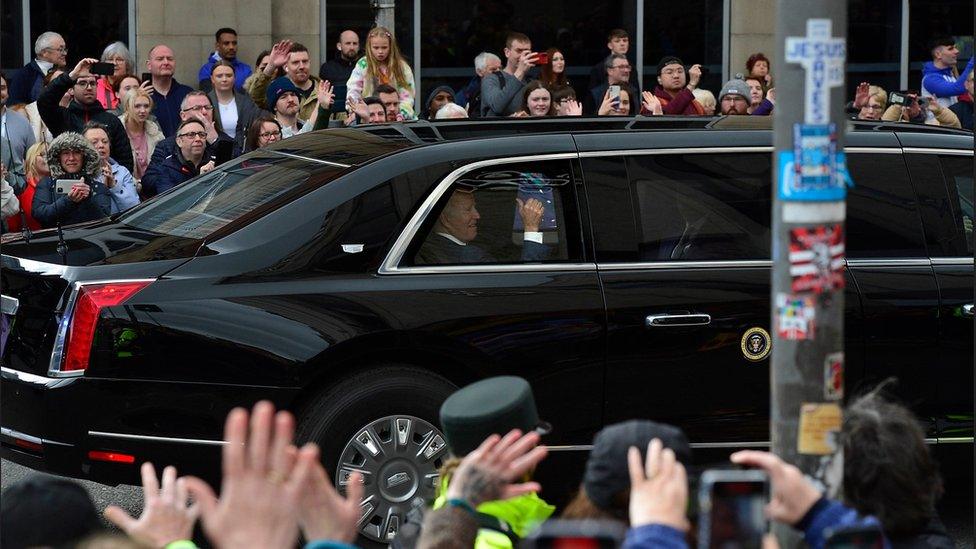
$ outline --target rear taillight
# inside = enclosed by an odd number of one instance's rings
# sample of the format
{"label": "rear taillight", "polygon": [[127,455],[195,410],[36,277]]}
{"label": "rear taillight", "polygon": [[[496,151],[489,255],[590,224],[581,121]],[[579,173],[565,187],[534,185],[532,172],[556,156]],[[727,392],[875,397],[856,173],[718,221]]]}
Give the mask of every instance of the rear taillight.
{"label": "rear taillight", "polygon": [[82,372],[87,369],[96,327],[102,308],[120,305],[151,283],[151,280],[137,280],[84,284],[79,285],[74,299],[67,310],[58,335],[61,341],[57,342],[55,354],[60,353],[63,357],[60,361],[56,355],[52,361],[54,366],[61,366],[57,370],[61,372]]}

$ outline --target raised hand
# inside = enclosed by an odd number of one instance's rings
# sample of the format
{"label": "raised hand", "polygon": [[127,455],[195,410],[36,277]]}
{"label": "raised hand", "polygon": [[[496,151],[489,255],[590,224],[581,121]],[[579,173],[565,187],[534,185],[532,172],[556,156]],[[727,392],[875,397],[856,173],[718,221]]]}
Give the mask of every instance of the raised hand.
{"label": "raised hand", "polygon": [[282,67],[287,63],[293,42],[290,40],[285,40],[275,43],[270,53],[270,60],[264,71],[268,75],[272,75],[278,68]]}
{"label": "raised hand", "polygon": [[597,114],[600,116],[604,116],[609,115],[616,110],[614,103],[610,96],[609,89],[605,93],[603,100]]}
{"label": "raised hand", "polygon": [[580,102],[575,100],[568,100],[563,108],[564,110],[563,115],[568,116],[582,116],[582,106]]}
{"label": "raised hand", "polygon": [[362,475],[358,472],[351,474],[348,480],[346,497],[341,496],[335,489],[320,461],[317,457],[312,465],[308,481],[301,495],[301,500],[298,512],[298,521],[304,536],[308,541],[319,540],[328,540],[350,543],[356,538],[357,527],[362,511],[360,506],[364,491]]}
{"label": "raised hand", "polygon": [[663,115],[663,108],[659,99],[651,91],[645,91],[641,93],[642,99],[642,103],[643,109],[652,115]]}
{"label": "raised hand", "polygon": [[688,81],[688,85],[691,89],[695,89],[698,85],[700,81],[702,75],[701,64],[693,64],[688,71],[689,78]]}
{"label": "raised hand", "polygon": [[532,198],[526,201],[516,198],[519,214],[522,219],[525,232],[538,232],[544,211],[544,206],[539,200]]}
{"label": "raised hand", "polygon": [[687,508],[688,492],[686,473],[682,464],[676,461],[675,453],[670,449],[664,449],[661,441],[655,437],[648,445],[646,463],[642,464],[639,450],[635,446],[628,449],[628,467],[631,479],[629,512],[631,527],[653,524],[662,524],[681,530],[686,530],[690,527],[685,514]]}
{"label": "raised hand", "polygon": [[325,110],[329,110],[334,102],[334,96],[333,87],[328,80],[321,80],[318,85],[317,92],[317,100],[318,106]]}
{"label": "raised hand", "polygon": [[88,197],[91,191],[89,185],[85,182],[84,178],[81,178],[81,182],[72,185],[71,189],[67,195],[68,199],[76,203],[80,202]]}
{"label": "raised hand", "polygon": [[536,466],[547,454],[546,447],[538,445],[540,439],[538,434],[533,432],[523,434],[517,429],[511,431],[503,437],[491,435],[475,450],[469,453],[461,462],[451,479],[447,492],[448,499],[462,499],[475,508],[484,502],[506,499],[541,490],[538,482],[517,482]]}
{"label": "raised hand", "polygon": [[770,478],[771,490],[770,502],[766,507],[766,514],[771,519],[791,525],[797,524],[821,496],[820,492],[806,479],[798,468],[785,462],[775,454],[759,451],[741,451],[732,454],[730,458],[733,463],[761,468],[767,472]]}
{"label": "raised hand", "polygon": [[868,82],[861,82],[857,87],[855,96],[853,104],[854,107],[860,109],[867,105],[869,98],[869,88],[870,86]]}
{"label": "raised hand", "polygon": [[175,468],[171,466],[166,467],[163,472],[161,490],[156,478],[156,472],[151,462],[145,462],[141,468],[144,503],[142,514],[136,520],[121,508],[111,504],[104,512],[105,517],[136,542],[148,547],[161,549],[172,542],[191,539],[194,524],[199,514],[199,504],[188,505],[188,493],[183,479],[177,480],[177,473]]}
{"label": "raised hand", "polygon": [[82,58],[78,63],[73,70],[69,73],[69,77],[73,80],[75,80],[83,73],[88,73],[92,65],[99,62],[97,59],[91,58]]}
{"label": "raised hand", "polygon": [[205,481],[195,477],[185,477],[186,487],[200,505],[203,529],[212,543],[219,548],[258,547],[269,548],[292,548],[298,539],[298,516],[301,498],[313,467],[318,458],[318,451],[314,444],[309,444],[299,450],[293,446],[294,418],[290,413],[283,411],[276,414],[270,401],[261,401],[255,405],[248,430],[248,412],[237,407],[229,414],[225,424],[225,444],[223,448],[223,479],[220,499]]}

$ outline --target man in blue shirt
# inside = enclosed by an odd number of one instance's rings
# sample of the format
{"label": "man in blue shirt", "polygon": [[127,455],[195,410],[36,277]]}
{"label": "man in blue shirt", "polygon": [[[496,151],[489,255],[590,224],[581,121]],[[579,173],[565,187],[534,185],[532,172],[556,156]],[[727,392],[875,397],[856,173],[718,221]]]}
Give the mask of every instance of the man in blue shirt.
{"label": "man in blue shirt", "polygon": [[252,73],[251,66],[237,59],[238,37],[235,29],[226,27],[218,30],[215,34],[215,50],[210,56],[208,60],[198,71],[199,90],[208,91],[212,89],[211,75],[214,65],[222,59],[234,65],[235,87],[238,91],[244,91],[244,82]]}
{"label": "man in blue shirt", "polygon": [[188,86],[178,83],[173,76],[175,69],[175,60],[173,50],[164,44],[160,44],[150,50],[147,62],[147,67],[151,75],[153,89],[151,93],[154,105],[153,112],[166,138],[173,136],[177,127],[180,123],[180,105],[187,94],[193,90]]}

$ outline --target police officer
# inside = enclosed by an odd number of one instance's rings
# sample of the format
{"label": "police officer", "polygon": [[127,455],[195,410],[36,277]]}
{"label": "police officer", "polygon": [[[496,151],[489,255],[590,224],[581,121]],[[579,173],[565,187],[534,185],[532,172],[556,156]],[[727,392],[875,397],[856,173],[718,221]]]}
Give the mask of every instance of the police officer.
{"label": "police officer", "polygon": [[[467,386],[453,393],[443,404],[440,411],[442,429],[452,455],[459,458],[474,450],[491,434],[503,435],[516,428],[526,432],[534,431],[546,435],[551,429],[550,425],[539,419],[530,385],[525,379],[513,376],[503,376],[486,379]],[[482,503],[474,510],[480,526],[474,548],[511,548],[523,537],[553,514],[555,509],[533,492],[512,498]],[[458,460],[451,460],[442,468],[440,484],[434,504],[434,509],[453,504],[462,504],[446,498],[446,489]]]}

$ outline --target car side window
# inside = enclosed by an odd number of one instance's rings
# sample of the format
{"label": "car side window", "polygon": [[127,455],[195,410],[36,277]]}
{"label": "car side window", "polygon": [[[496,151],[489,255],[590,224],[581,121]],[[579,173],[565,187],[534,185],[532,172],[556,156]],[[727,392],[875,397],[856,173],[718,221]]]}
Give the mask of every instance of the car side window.
{"label": "car side window", "polygon": [[766,153],[745,154],[719,153],[715,154],[682,154],[630,156],[626,161],[630,184],[630,196],[637,215],[636,261],[762,260],[770,257],[770,223],[771,205],[770,182],[770,155]]}
{"label": "car side window", "polygon": [[485,265],[581,261],[582,252],[572,164],[568,159],[554,161],[514,163],[489,166],[463,174],[442,195],[409,248],[402,266]]}
{"label": "car side window", "polygon": [[941,155],[940,160],[950,196],[957,233],[964,235],[968,250],[967,256],[972,258],[973,252],[974,189],[973,172],[973,158],[969,156]]}
{"label": "car side window", "polygon": [[847,203],[847,255],[851,258],[919,258],[926,257],[921,221],[915,196],[902,155],[885,154],[855,153],[847,155],[847,163],[854,185],[848,194]]}

